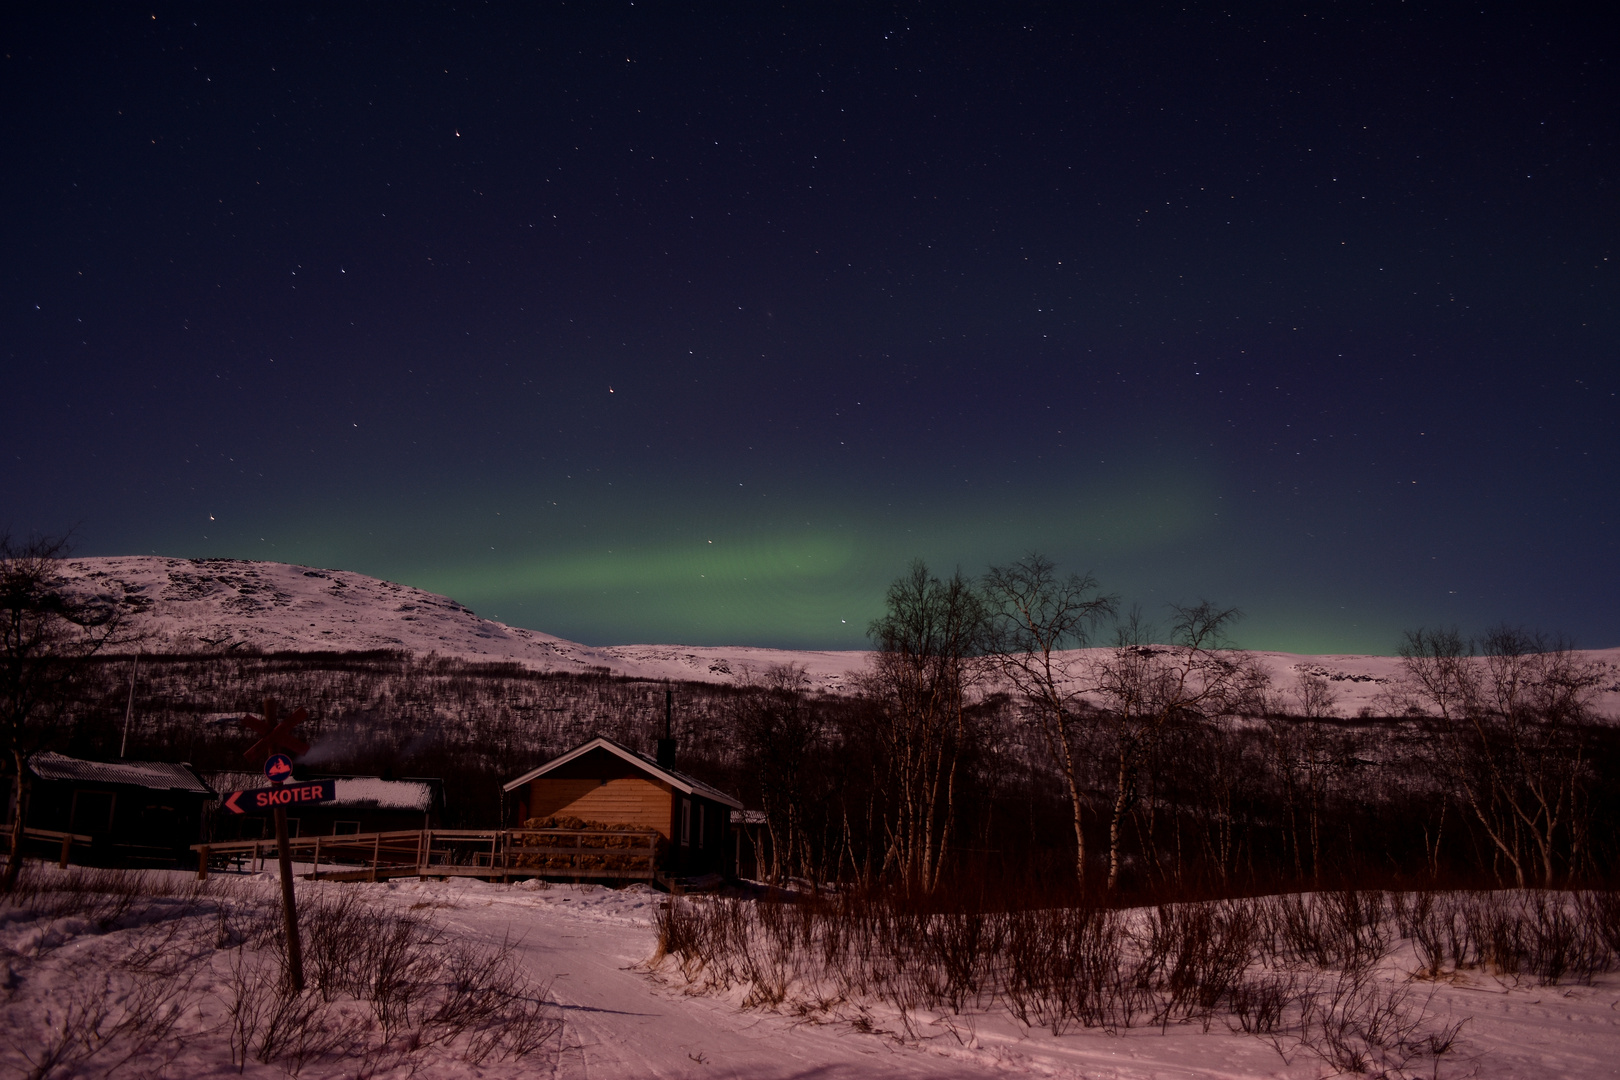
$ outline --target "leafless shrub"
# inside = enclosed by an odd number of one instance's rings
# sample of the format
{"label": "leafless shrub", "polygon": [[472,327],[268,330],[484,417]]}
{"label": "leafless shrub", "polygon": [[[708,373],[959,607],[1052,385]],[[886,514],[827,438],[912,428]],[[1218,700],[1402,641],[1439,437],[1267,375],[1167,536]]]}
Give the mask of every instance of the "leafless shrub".
{"label": "leafless shrub", "polygon": [[529,1055],[555,1044],[562,1025],[542,988],[532,985],[514,958],[513,946],[453,943],[423,914],[380,908],[354,892],[324,887],[300,889],[311,990],[291,992],[284,965],[279,907],[269,892],[244,884],[175,889],[160,877],[99,870],[89,874],[29,875],[8,903],[45,922],[66,919],[88,948],[67,963],[51,945],[39,945],[16,962],[55,965],[43,1019],[9,1025],[0,1048],[23,1074],[40,1077],[91,1072],[101,1076],[133,1062],[160,1075],[181,1046],[175,1025],[203,1001],[199,987],[220,980],[224,1021],[211,1037],[224,1039],[238,1072],[252,1061],[275,1065],[295,1076],[311,1062],[358,1066],[361,1076],[404,1065],[415,1071],[428,1047],[476,1065]]}
{"label": "leafless shrub", "polygon": [[121,926],[179,918],[190,913],[201,900],[215,891],[207,882],[176,881],[173,876],[120,869],[74,867],[62,871],[46,864],[24,863],[16,890],[6,898],[9,905],[46,919],[80,917],[102,931]]}
{"label": "leafless shrub", "polygon": [[1227,902],[1160,906],[1148,915],[1149,956],[1153,966],[1142,971],[1146,984],[1161,991],[1161,1002],[1153,1022],[1163,1025],[1176,1018],[1199,1018],[1207,1027],[1213,1014],[1240,979],[1253,960],[1258,931],[1255,908],[1250,901]]}
{"label": "leafless shrub", "polygon": [[[260,1007],[260,1061],[282,1056],[298,1065],[314,1057],[385,1053],[408,1054],[427,1046],[459,1047],[459,1056],[472,1064],[528,1055],[548,1043],[562,1029],[541,988],[534,988],[515,962],[510,940],[491,947],[448,942],[443,931],[417,910],[380,912],[357,891],[326,887],[308,892],[302,902],[307,964],[314,977],[311,993],[291,996],[282,989],[272,1008]],[[377,1024],[378,1040],[366,1041],[359,1020],[336,1016],[328,1004],[346,1000],[364,1001]]]}
{"label": "leafless shrub", "polygon": [[445,961],[446,979],[432,1009],[423,1013],[422,1029],[428,1042],[452,1042],[467,1035],[463,1060],[478,1066],[487,1061],[523,1058],[547,1045],[561,1033],[561,1023],[547,1001],[547,990],[532,986],[515,961],[511,942],[504,939],[499,947],[454,947]]}
{"label": "leafless shrub", "polygon": [[1261,915],[1264,942],[1272,954],[1292,963],[1307,963],[1320,969],[1372,965],[1387,954],[1389,943],[1381,893],[1352,890],[1341,890],[1309,894],[1280,895],[1265,903]]}
{"label": "leafless shrub", "polygon": [[1620,893],[1612,890],[1578,892],[1575,897],[1576,909],[1590,936],[1605,945],[1611,959],[1620,953]]}
{"label": "leafless shrub", "polygon": [[1232,1015],[1237,1019],[1239,1029],[1248,1034],[1269,1036],[1277,1033],[1290,1006],[1299,999],[1300,977],[1295,971],[1280,971],[1263,971],[1253,974],[1247,974],[1233,985],[1229,998]]}
{"label": "leafless shrub", "polygon": [[[1387,984],[1374,980],[1366,967],[1354,966],[1339,973],[1337,977],[1307,986],[1299,993],[1297,1026],[1291,1035],[1295,1044],[1341,1072],[1396,1078],[1410,1076],[1424,1065],[1437,1072],[1439,1059],[1452,1051],[1464,1022],[1442,1023],[1430,1012],[1428,1000],[1415,1004],[1410,984]],[[1283,1053],[1284,1039],[1273,1035],[1273,1042]]]}
{"label": "leafless shrub", "polygon": [[1111,1029],[1130,1026],[1141,1003],[1135,968],[1126,961],[1125,948],[1130,939],[1120,912],[1096,908],[1059,907],[1012,912],[1006,919],[1006,954],[1008,961],[1001,992],[1014,1016],[1027,1025],[1041,1025],[1058,1035],[1074,1024]]}
{"label": "leafless shrub", "polygon": [[1328,895],[1176,904],[1130,913],[1096,907],[1052,906],[966,912],[921,910],[904,897],[857,895],[787,904],[724,899],[672,899],[658,917],[660,957],[690,982],[705,988],[745,987],[748,1003],[776,1007],[794,998],[801,1014],[845,1001],[845,1016],[861,1030],[874,1030],[869,1003],[883,1002],[898,1011],[901,1031],[915,1034],[914,1012],[922,1008],[959,1010],[996,1000],[1019,1022],[1059,1034],[1077,1027],[1126,1028],[1144,1014],[1161,1026],[1176,1021],[1210,1024],[1224,1012],[1232,1029],[1265,1038],[1286,1058],[1303,1050],[1340,1070],[1400,1077],[1437,1064],[1453,1047],[1461,1025],[1441,1023],[1409,987],[1374,973],[1399,919],[1443,958],[1452,929],[1465,923],[1449,896],[1405,900],[1400,914],[1381,893],[1347,892]]}
{"label": "leafless shrub", "polygon": [[1614,904],[1611,893],[1536,892],[1423,894],[1411,930],[1420,962],[1419,975],[1436,979],[1444,973],[1448,959],[1455,970],[1483,967],[1501,976],[1531,975],[1544,986],[1572,979],[1586,984],[1613,964],[1615,952],[1603,925],[1605,903]]}
{"label": "leafless shrub", "polygon": [[1520,973],[1529,951],[1525,922],[1507,894],[1491,892],[1459,894],[1457,898],[1458,912],[1465,929],[1467,961],[1459,961],[1459,966],[1486,966],[1501,975],[1515,976]]}
{"label": "leafless shrub", "polygon": [[1579,894],[1538,891],[1527,895],[1522,906],[1529,923],[1529,943],[1528,966],[1541,985],[1554,985],[1569,978],[1588,986],[1597,974],[1611,966],[1612,954],[1606,938],[1586,915]]}
{"label": "leafless shrub", "polygon": [[1408,936],[1412,939],[1421,964],[1418,974],[1431,979],[1439,978],[1443,971],[1448,953],[1456,959],[1458,929],[1455,922],[1455,912],[1449,902],[1437,902],[1435,893],[1426,891],[1417,894],[1411,908],[1408,925]]}

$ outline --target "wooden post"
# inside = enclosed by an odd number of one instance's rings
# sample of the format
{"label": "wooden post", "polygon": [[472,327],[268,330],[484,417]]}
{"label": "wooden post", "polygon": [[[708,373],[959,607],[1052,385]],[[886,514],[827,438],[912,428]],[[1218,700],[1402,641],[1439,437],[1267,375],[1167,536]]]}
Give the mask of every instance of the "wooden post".
{"label": "wooden post", "polygon": [[373,883],[378,880],[378,868],[380,852],[380,839],[381,833],[374,834],[374,848],[371,863],[371,872],[370,879]]}
{"label": "wooden post", "polygon": [[277,805],[274,814],[286,937],[286,950],[291,988],[296,994],[304,989],[300,938],[297,921],[296,904],[285,806]]}
{"label": "wooden post", "polygon": [[208,875],[208,863],[210,855],[210,851],[208,846],[204,846],[199,849],[198,868],[197,880],[201,881],[207,879]]}
{"label": "wooden post", "polygon": [[70,833],[63,836],[59,860],[59,869],[65,869],[68,864],[73,834]]}
{"label": "wooden post", "polygon": [[321,842],[321,837],[316,835],[314,847],[314,854],[312,878],[318,880],[319,874],[319,866]]}
{"label": "wooden post", "polygon": [[[274,815],[286,938],[286,952],[290,985],[294,993],[301,993],[304,988],[301,948],[297,918],[295,894],[285,805],[278,803],[274,810]],[[274,701],[266,700],[265,705],[265,720],[274,726],[276,707]],[[281,781],[272,781],[273,791],[282,788]]]}

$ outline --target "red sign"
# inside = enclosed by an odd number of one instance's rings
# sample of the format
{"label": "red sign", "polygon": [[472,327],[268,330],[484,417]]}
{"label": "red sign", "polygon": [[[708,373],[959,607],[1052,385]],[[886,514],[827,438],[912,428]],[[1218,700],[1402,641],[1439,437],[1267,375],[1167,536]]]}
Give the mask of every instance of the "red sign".
{"label": "red sign", "polygon": [[257,760],[279,751],[295,755],[305,754],[309,749],[309,745],[293,733],[293,729],[308,718],[307,709],[300,708],[278,724],[272,706],[266,717],[250,716],[241,717],[240,722],[262,736],[243,755],[250,760]]}
{"label": "red sign", "polygon": [[328,802],[335,800],[335,781],[328,779],[254,790],[232,792],[223,800],[222,807],[235,814],[272,810],[279,806],[290,806],[306,803]]}

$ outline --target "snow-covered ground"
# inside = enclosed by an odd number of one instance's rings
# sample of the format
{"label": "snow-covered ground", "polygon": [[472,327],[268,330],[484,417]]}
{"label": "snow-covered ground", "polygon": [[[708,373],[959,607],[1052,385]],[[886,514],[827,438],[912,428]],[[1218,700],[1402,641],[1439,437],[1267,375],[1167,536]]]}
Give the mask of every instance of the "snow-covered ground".
{"label": "snow-covered ground", "polygon": [[[866,665],[868,653],[861,651],[782,650],[739,646],[627,645],[594,647],[479,617],[449,598],[346,571],[317,569],[280,563],[132,556],[66,560],[64,570],[87,588],[131,602],[146,651],[221,650],[237,643],[266,651],[301,650],[357,651],[387,649],[487,661],[515,661],[534,670],[584,672],[595,668],[630,677],[730,683],[787,663],[803,667],[814,690],[848,692],[851,674]],[[1254,652],[1248,655],[1271,675],[1274,690],[1286,693],[1303,673],[1330,680],[1340,715],[1353,716],[1363,707],[1376,709],[1398,675],[1399,660],[1395,657]],[[1620,715],[1620,647],[1585,653],[1609,672],[1597,708],[1608,716]]]}
{"label": "snow-covered ground", "polygon": [[[1058,1036],[1019,1025],[1000,1007],[921,1018],[914,1038],[782,1010],[742,1008],[734,997],[693,995],[672,971],[646,969],[656,943],[653,922],[662,895],[642,885],[620,890],[590,886],[414,881],[372,884],[303,884],[299,892],[308,899],[318,890],[350,890],[372,908],[430,913],[447,932],[445,942],[514,943],[516,960],[537,984],[547,984],[564,1027],[558,1047],[519,1060],[475,1066],[443,1056],[428,1059],[428,1075],[456,1077],[657,1078],[815,1078],[1044,1076],[1085,1078],[1322,1077],[1333,1073],[1320,1059],[1300,1051],[1285,1059],[1264,1040],[1234,1032],[1218,1018],[1207,1032],[1197,1022],[1108,1032],[1085,1028]],[[1467,1018],[1457,1049],[1442,1059],[1438,1075],[1506,1080],[1613,1076],[1620,1072],[1620,975],[1602,975],[1593,986],[1544,986],[1472,972],[1435,983],[1411,980],[1412,998],[1442,1023]],[[151,934],[151,922],[105,933],[85,918],[40,919],[0,907],[4,1027],[10,1045],[61,1020],[67,982],[90,970],[82,961],[112,948],[119,935]],[[233,1076],[223,987],[201,986],[202,996],[187,1007],[171,1059],[155,1076]],[[1417,964],[1409,943],[1401,943],[1380,970],[1391,984],[1406,982]],[[311,1061],[301,1076],[354,1076],[356,1063],[343,1068]],[[269,875],[250,875],[238,887],[274,895]],[[246,1076],[281,1076],[283,1069],[248,1061]],[[405,1076],[406,1065],[375,1074]],[[124,1072],[140,1075],[139,1061]]]}

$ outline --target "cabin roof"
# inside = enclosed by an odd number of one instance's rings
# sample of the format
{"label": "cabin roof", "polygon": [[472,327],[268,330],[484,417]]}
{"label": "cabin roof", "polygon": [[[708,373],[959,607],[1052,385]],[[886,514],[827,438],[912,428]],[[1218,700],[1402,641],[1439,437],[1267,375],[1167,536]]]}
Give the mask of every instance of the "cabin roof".
{"label": "cabin roof", "polygon": [[29,768],[39,779],[132,786],[158,791],[178,791],[213,796],[214,792],[187,764],[166,762],[140,762],[136,761],[104,762],[87,761],[49,752],[40,752],[29,757]]}
{"label": "cabin roof", "polygon": [[605,750],[669,785],[679,791],[718,802],[736,810],[744,809],[742,804],[733,797],[678,771],[661,767],[655,760],[605,737],[597,737],[554,759],[506,783],[502,790],[511,791],[528,783],[563,765],[597,749]]}

